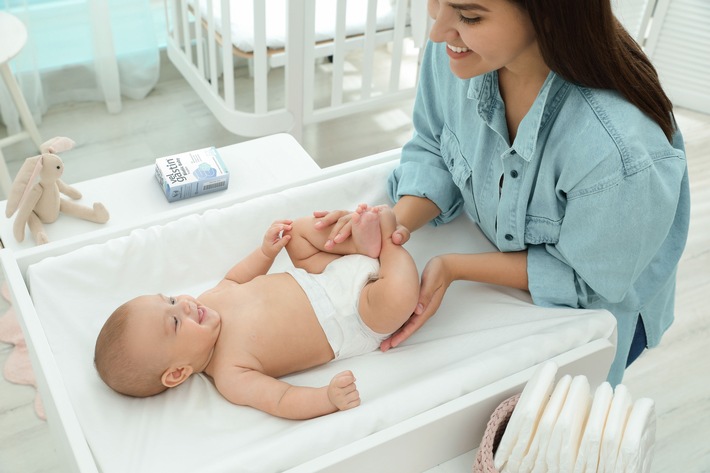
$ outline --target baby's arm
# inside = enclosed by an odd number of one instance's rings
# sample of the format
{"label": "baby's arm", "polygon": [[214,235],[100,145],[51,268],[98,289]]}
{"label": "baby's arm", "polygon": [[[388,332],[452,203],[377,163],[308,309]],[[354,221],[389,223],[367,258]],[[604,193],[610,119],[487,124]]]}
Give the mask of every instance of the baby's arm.
{"label": "baby's arm", "polygon": [[222,395],[232,403],[253,407],[275,416],[291,419],[308,419],[355,407],[360,404],[359,394],[356,388],[355,379],[350,371],[342,372],[333,377],[329,385],[319,388],[294,386],[252,369],[235,367],[236,373],[227,375],[220,379],[215,379],[216,386]]}
{"label": "baby's arm", "polygon": [[287,245],[292,236],[284,233],[291,229],[292,220],[280,220],[272,223],[267,230],[263,240],[262,245],[230,269],[224,278],[240,283],[244,283],[249,281],[258,276],[266,274],[271,267],[276,257],[283,248]]}

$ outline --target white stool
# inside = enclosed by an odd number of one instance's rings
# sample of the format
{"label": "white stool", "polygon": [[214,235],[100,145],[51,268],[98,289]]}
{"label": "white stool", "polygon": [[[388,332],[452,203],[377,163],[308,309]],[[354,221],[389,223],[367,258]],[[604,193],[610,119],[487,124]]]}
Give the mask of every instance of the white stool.
{"label": "white stool", "polygon": [[17,18],[9,13],[0,11],[0,73],[16,107],[24,128],[20,133],[11,135],[0,140],[0,188],[7,197],[12,182],[2,152],[3,147],[25,139],[31,139],[39,149],[42,142],[39,132],[22,93],[9,66],[9,61],[21,51],[27,40],[27,31],[23,23]]}

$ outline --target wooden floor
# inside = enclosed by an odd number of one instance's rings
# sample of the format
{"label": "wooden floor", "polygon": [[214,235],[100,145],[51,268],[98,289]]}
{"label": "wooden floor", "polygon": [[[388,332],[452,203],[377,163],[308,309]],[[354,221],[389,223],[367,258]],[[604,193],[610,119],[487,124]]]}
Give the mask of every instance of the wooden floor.
{"label": "wooden floor", "polygon": [[[653,473],[710,472],[710,393],[710,357],[702,351],[710,335],[707,298],[710,293],[710,116],[680,109],[675,113],[685,136],[690,171],[692,200],[691,235],[679,269],[676,320],[658,348],[648,351],[628,370],[624,381],[634,398],[649,397],[655,400],[658,417],[656,452],[652,469]],[[246,140],[224,130],[173,68],[164,60],[161,80],[155,90],[143,101],[125,101],[122,114],[109,115],[102,104],[86,103],[54,107],[44,118],[39,130],[44,138],[60,135],[69,136],[77,142],[77,149],[63,154],[66,165],[64,180],[69,184],[152,163],[157,156],[213,145],[219,147]],[[411,135],[411,101],[406,101],[393,108],[308,127],[302,144],[322,167],[401,146]],[[37,419],[33,409],[34,391],[31,387],[12,385],[0,377],[0,473],[61,472],[46,423]],[[3,149],[13,176],[25,158],[35,153],[27,142]],[[462,457],[461,461],[440,468],[441,472],[452,473],[470,471],[470,457]],[[0,343],[0,366],[4,364],[10,353],[11,346]],[[8,305],[0,300],[0,315]],[[0,138],[6,131],[0,126]]]}

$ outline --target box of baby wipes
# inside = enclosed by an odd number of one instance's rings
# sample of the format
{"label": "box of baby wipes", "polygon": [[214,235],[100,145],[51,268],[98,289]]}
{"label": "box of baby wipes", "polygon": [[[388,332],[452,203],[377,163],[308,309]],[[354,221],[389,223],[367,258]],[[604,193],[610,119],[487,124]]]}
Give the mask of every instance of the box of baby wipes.
{"label": "box of baby wipes", "polygon": [[156,159],[155,176],[169,202],[185,199],[199,195],[227,189],[229,181],[229,172],[215,147],[210,147],[177,154]]}

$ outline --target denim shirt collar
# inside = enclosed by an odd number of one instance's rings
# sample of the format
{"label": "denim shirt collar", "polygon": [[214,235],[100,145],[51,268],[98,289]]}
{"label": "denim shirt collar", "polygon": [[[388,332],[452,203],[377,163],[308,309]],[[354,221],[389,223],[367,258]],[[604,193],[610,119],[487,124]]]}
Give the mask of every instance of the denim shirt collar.
{"label": "denim shirt collar", "polygon": [[[519,125],[515,140],[511,146],[520,157],[529,162],[535,154],[538,140],[538,135],[558,109],[571,85],[551,71],[548,75],[532,106]],[[494,130],[496,121],[505,123],[504,110],[505,110],[498,86],[498,76],[497,71],[493,71],[470,79],[467,98],[478,102],[478,115]],[[496,111],[500,111],[501,116],[496,116]]]}

